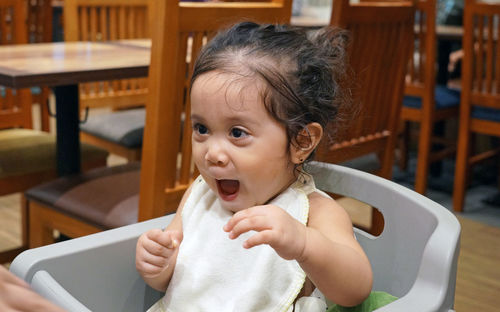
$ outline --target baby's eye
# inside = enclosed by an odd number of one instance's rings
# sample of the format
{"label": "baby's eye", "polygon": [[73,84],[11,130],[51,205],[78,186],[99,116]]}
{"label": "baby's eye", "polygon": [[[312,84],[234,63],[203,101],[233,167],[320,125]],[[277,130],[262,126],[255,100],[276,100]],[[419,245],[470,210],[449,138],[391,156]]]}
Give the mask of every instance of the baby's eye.
{"label": "baby's eye", "polygon": [[197,123],[193,125],[193,130],[199,134],[203,135],[208,133],[208,128],[202,124]]}
{"label": "baby's eye", "polygon": [[232,137],[237,138],[239,138],[247,136],[248,134],[245,130],[238,128],[232,128],[230,133]]}

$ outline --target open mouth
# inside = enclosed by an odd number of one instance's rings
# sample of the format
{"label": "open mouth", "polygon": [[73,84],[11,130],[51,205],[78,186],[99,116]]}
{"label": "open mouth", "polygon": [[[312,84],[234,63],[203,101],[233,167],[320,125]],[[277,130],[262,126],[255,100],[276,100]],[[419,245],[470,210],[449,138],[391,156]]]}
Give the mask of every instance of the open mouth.
{"label": "open mouth", "polygon": [[232,200],[236,197],[239,190],[239,188],[240,184],[238,180],[229,180],[223,179],[221,180],[216,180],[217,182],[218,191],[222,199],[227,201]]}

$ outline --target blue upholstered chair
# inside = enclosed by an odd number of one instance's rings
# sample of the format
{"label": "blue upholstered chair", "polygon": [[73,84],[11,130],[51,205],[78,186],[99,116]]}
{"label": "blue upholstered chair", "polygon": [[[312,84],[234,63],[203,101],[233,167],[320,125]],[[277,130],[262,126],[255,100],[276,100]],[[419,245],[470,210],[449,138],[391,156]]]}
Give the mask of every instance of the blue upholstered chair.
{"label": "blue upholstered chair", "polygon": [[499,154],[500,150],[497,143],[493,145],[491,150],[482,151],[478,153],[473,145],[473,136],[479,134],[494,137],[500,137],[500,69],[499,64],[500,46],[498,45],[499,35],[497,27],[500,19],[500,3],[486,2],[471,0],[466,0],[464,14],[464,35],[463,39],[464,55],[462,66],[462,90],[460,112],[458,142],[453,193],[453,209],[459,212],[463,211],[470,166]]}
{"label": "blue upholstered chair", "polygon": [[[453,155],[455,151],[455,143],[447,141],[434,130],[436,124],[458,116],[458,109],[460,101],[460,92],[441,85],[436,85],[436,49],[437,45],[436,32],[436,0],[418,0],[416,4],[417,8],[415,20],[414,46],[413,53],[410,58],[407,75],[407,80],[401,115],[403,127],[400,154],[400,166],[405,169],[408,161],[408,143],[410,139],[409,123],[413,122],[419,124],[417,151],[417,167],[415,177],[415,191],[424,194],[427,188],[427,177],[431,163]],[[433,148],[433,142],[443,146],[438,149]]]}

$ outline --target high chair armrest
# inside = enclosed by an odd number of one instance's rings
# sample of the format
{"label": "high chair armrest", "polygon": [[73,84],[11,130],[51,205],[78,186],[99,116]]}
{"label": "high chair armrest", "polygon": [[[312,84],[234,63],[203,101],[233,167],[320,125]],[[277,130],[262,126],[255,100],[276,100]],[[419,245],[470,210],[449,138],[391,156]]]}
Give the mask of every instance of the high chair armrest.
{"label": "high chair armrest", "polygon": [[[25,251],[18,256],[11,265],[10,270],[15,274],[33,286],[35,290],[48,299],[59,304],[68,298],[67,302],[71,303],[78,302],[91,311],[115,311],[118,307],[120,311],[134,311],[145,310],[163,295],[145,284],[135,268],[135,247],[138,237],[147,230],[155,228],[164,228],[171,222],[173,215],[163,217],[54,244]],[[64,307],[71,311],[82,310],[73,308],[71,304]]]}

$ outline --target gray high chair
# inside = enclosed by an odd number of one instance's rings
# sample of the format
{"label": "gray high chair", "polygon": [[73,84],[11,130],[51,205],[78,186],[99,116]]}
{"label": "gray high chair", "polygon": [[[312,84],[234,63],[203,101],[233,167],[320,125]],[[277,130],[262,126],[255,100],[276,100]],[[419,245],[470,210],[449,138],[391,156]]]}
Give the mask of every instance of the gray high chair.
{"label": "gray high chair", "polygon": [[[314,175],[318,189],[354,198],[377,207],[383,214],[385,221],[384,231],[378,238],[357,229],[356,236],[371,261],[374,274],[373,290],[385,291],[400,298],[377,311],[398,312],[453,311],[460,230],[459,222],[452,213],[440,205],[409,189],[379,177],[353,169],[335,165],[315,162],[308,165],[308,171]],[[165,227],[172,219],[173,215],[163,217],[23,252],[12,263],[10,270],[29,283],[40,294],[70,311],[144,311],[163,295],[144,284],[135,268],[135,246],[139,235],[149,229]]]}

